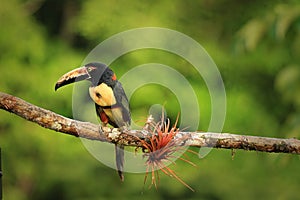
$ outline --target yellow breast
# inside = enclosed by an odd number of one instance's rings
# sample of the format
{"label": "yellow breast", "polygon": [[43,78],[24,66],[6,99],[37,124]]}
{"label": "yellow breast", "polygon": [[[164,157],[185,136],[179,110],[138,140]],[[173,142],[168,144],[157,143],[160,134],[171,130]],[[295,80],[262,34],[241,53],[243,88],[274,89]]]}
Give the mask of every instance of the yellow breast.
{"label": "yellow breast", "polygon": [[110,106],[116,104],[116,101],[112,88],[105,84],[106,83],[101,83],[101,84],[95,87],[91,87],[89,88],[89,92],[90,96],[94,102],[101,106]]}

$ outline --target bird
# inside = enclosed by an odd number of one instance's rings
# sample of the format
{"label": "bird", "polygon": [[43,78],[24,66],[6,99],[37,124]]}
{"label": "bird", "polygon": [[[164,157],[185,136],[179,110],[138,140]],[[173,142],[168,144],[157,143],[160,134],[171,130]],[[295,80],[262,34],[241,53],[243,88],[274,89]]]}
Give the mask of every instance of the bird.
{"label": "bird", "polygon": [[[55,85],[55,91],[59,88],[66,85],[76,82],[80,81],[87,80],[91,82],[89,89],[89,94],[95,105],[96,112],[101,121],[103,126],[107,126],[109,124],[115,128],[125,129],[129,129],[131,122],[131,116],[130,112],[128,99],[123,88],[122,84],[118,81],[115,73],[105,64],[97,62],[92,62],[68,72],[59,78]],[[119,144],[115,144],[116,160],[116,165],[119,177],[120,177],[121,181],[124,181],[123,169],[124,163],[124,145]]]}

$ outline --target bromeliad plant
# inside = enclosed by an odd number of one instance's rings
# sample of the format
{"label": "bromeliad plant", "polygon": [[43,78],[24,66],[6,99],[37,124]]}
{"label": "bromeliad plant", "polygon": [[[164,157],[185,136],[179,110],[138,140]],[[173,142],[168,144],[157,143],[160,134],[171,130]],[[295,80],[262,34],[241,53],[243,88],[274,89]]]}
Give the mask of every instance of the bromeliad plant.
{"label": "bromeliad plant", "polygon": [[[180,157],[177,158],[179,159],[192,165],[192,166],[196,166],[193,162],[189,161],[184,151],[186,150],[186,146],[184,146],[184,142],[188,137],[176,137],[179,131],[180,130],[176,127],[178,122],[178,115],[175,124],[171,127],[169,119],[165,120],[162,114],[162,120],[158,123],[153,122],[153,118],[150,116],[147,121],[144,127],[150,134],[145,137],[145,140],[141,140],[142,146],[142,150],[144,153],[143,157],[146,158],[146,172],[144,180],[144,184],[145,186],[148,176],[148,174],[151,173],[151,181],[150,188],[153,184],[157,190],[158,186],[159,180],[159,169],[165,174],[176,179],[185,186],[194,192],[194,189],[192,188],[179,177],[173,170],[168,167],[169,164],[175,164],[176,154],[182,154],[186,158]],[[186,151],[197,154],[196,152],[189,150]]]}

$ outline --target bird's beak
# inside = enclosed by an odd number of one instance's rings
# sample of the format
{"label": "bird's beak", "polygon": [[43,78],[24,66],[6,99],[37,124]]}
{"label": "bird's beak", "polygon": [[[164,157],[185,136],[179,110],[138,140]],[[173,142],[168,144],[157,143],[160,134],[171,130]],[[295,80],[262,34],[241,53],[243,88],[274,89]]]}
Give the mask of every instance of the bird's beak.
{"label": "bird's beak", "polygon": [[65,85],[76,82],[89,79],[91,77],[86,68],[87,67],[81,67],[76,69],[75,69],[63,75],[57,82],[55,86],[55,91],[59,88]]}

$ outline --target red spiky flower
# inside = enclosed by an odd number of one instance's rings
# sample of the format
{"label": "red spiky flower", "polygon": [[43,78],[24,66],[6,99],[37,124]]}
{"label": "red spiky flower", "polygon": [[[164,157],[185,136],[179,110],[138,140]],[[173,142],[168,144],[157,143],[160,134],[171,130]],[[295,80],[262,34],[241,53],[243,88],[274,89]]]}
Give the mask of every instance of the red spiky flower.
{"label": "red spiky flower", "polygon": [[[165,122],[163,115],[161,122],[155,123],[153,122],[153,118],[150,116],[147,121],[144,128],[151,134],[146,136],[145,140],[141,140],[142,145],[142,149],[144,153],[143,157],[146,158],[146,172],[144,180],[144,186],[146,182],[149,172],[151,172],[151,183],[150,188],[153,184],[157,190],[159,179],[159,169],[165,174],[176,179],[185,186],[191,190],[194,191],[191,187],[180,178],[173,170],[168,167],[168,164],[172,163],[175,164],[175,161],[173,161],[176,157],[177,152],[185,156],[184,151],[185,149],[183,145],[185,140],[188,138],[184,137],[175,137],[179,133],[179,129],[176,126],[178,122],[178,116],[175,123],[170,129],[170,121],[167,119]],[[180,157],[178,158],[194,166],[197,166],[187,159]],[[197,153],[189,150],[188,151],[196,154]]]}

